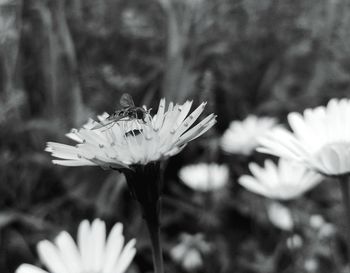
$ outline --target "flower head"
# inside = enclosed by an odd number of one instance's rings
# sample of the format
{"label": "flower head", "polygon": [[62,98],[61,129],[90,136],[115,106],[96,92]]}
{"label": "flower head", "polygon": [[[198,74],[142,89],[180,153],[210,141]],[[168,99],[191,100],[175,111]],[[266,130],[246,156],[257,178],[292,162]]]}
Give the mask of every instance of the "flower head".
{"label": "flower head", "polygon": [[271,129],[277,126],[277,121],[275,118],[267,117],[260,117],[249,115],[245,120],[241,121],[232,121],[229,127],[223,135],[221,141],[221,146],[224,151],[228,153],[238,154],[249,155],[253,152],[258,145],[257,141],[258,137],[262,136]]}
{"label": "flower head", "polygon": [[321,175],[312,171],[297,163],[281,159],[280,160],[277,166],[272,160],[266,160],[263,168],[254,163],[249,163],[249,168],[253,175],[254,176],[244,175],[239,178],[239,183],[247,189],[257,194],[259,194],[272,199],[287,200],[293,199],[298,197],[318,184],[322,179]]}
{"label": "flower head", "polygon": [[259,139],[261,146],[258,151],[278,156],[295,160],[301,162],[310,168],[327,175],[334,176],[350,173],[350,99],[333,99],[325,106],[320,106],[313,109],[306,109],[303,114],[293,112],[288,115],[288,122],[293,132],[283,129],[275,129],[267,135]]}
{"label": "flower head", "polygon": [[316,215],[311,215],[309,220],[310,224],[311,227],[317,230],[319,230],[322,226],[326,224],[326,222],[322,215],[314,214]]}
{"label": "flower head", "polygon": [[227,166],[223,165],[213,164],[215,163],[209,164],[202,163],[194,165],[189,165],[182,168],[179,172],[179,176],[186,185],[194,190],[205,192],[216,190],[222,188],[227,184],[229,177],[229,171]]}
{"label": "flower head", "polygon": [[203,234],[199,233],[194,235],[186,234],[181,234],[179,244],[173,247],[170,254],[173,260],[180,264],[185,269],[189,271],[194,271],[203,266],[203,255],[209,252],[211,248],[209,244],[205,240]]}
{"label": "flower head", "polygon": [[288,207],[287,207],[283,205],[279,202],[273,202],[268,206],[267,211],[268,217],[272,224],[282,230],[290,231],[293,230],[294,224],[292,214]]}
{"label": "flower head", "polygon": [[216,116],[212,113],[196,125],[191,128],[205,108],[206,103],[203,103],[190,114],[189,114],[192,102],[188,101],[181,105],[170,103],[165,112],[165,99],[161,99],[156,116],[152,116],[149,110],[145,109],[145,116],[141,119],[135,119],[125,118],[109,124],[108,119],[109,115],[105,114],[99,117],[99,122],[91,120],[79,130],[74,129],[66,136],[79,143],[75,146],[73,146],[52,142],[48,142],[46,151],[51,152],[53,156],[59,158],[52,161],[53,163],[66,166],[98,165],[104,168],[127,168],[131,165],[137,164],[144,165],[172,156],[178,153],[185,147],[187,143],[202,135],[216,123]]}
{"label": "flower head", "polygon": [[[39,242],[37,247],[40,259],[51,273],[122,273],[126,271],[133,259],[136,253],[135,244],[135,239],[131,240],[124,246],[124,237],[122,233],[123,226],[120,222],[114,225],[106,241],[106,227],[103,221],[97,219],[91,224],[86,220],[82,221],[78,229],[77,239],[78,243],[77,246],[71,236],[65,231],[61,232],[57,237],[54,244],[46,240]],[[22,264],[16,271],[16,273],[47,273],[47,272],[35,266],[27,264]]]}
{"label": "flower head", "polygon": [[288,238],[287,239],[286,244],[289,249],[295,250],[301,248],[303,246],[304,242],[301,236],[297,234],[293,234]]}

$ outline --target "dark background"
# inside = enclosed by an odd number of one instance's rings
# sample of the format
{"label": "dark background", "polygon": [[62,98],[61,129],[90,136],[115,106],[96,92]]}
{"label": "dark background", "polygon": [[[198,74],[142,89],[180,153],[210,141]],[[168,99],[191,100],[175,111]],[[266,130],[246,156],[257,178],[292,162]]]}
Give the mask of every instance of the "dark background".
{"label": "dark background", "polygon": [[[249,114],[276,116],[283,123],[287,113],[323,104],[333,97],[346,97],[349,92],[350,77],[350,3],[345,0],[263,0],[145,0],[0,0],[0,272],[5,273],[13,272],[19,264],[26,262],[39,265],[35,247],[39,240],[52,238],[63,229],[75,234],[77,226],[82,219],[103,218],[110,228],[117,221],[123,222],[127,238],[136,237],[138,253],[130,272],[151,272],[152,267],[147,235],[136,203],[130,198],[123,176],[116,172],[102,170],[97,167],[68,168],[52,165],[50,155],[43,151],[47,141],[70,142],[63,136],[70,128],[81,126],[87,119],[105,111],[111,112],[117,107],[120,96],[125,92],[131,94],[138,105],[146,104],[155,108],[162,97],[180,103],[193,98],[196,104],[208,100],[206,114],[213,112],[219,115],[216,127],[191,144],[179,155],[171,159],[167,167],[164,194],[163,235],[166,272],[186,272],[170,258],[169,253],[183,231],[192,234],[202,232],[213,248],[204,260],[204,265],[200,272],[310,272],[305,267],[306,261],[315,260],[318,267],[315,272],[340,273],[344,265],[345,253],[339,191],[334,181],[326,181],[304,197],[293,202],[292,206],[300,222],[296,231],[303,239],[304,246],[296,251],[287,248],[284,243],[289,234],[278,230],[267,220],[265,208],[268,201],[244,190],[237,185],[237,176],[247,172],[247,163],[253,160],[261,162],[266,156],[255,154],[250,157],[224,155],[219,148],[219,139],[231,120],[244,118]],[[229,190],[211,204],[201,201],[202,197],[180,183],[176,173],[181,166],[202,161],[227,163],[231,171]],[[309,216],[316,213],[321,214],[336,227],[336,233],[324,242],[308,225]]]}

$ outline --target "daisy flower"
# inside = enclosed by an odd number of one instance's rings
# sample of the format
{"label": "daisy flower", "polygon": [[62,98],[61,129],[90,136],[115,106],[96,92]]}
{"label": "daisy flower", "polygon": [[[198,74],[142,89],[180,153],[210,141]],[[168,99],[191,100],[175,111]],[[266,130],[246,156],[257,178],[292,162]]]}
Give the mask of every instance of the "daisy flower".
{"label": "daisy flower", "polygon": [[302,114],[294,112],[288,115],[288,122],[293,132],[279,128],[260,138],[259,142],[261,146],[257,151],[295,160],[301,162],[310,168],[328,176],[338,176],[350,173],[350,99],[333,99],[325,106],[320,106],[313,109],[306,109]]}
{"label": "daisy flower", "polygon": [[212,249],[209,243],[205,241],[203,234],[199,233],[192,235],[186,233],[182,233],[180,237],[180,242],[175,246],[171,249],[170,254],[171,258],[185,269],[188,271],[192,272],[197,270],[203,266],[203,254],[207,254]]}
{"label": "daisy flower", "polygon": [[303,246],[304,242],[301,236],[297,234],[294,234],[287,238],[286,244],[289,249],[294,250],[299,249]]}
{"label": "daisy flower", "polygon": [[213,113],[209,115],[196,125],[191,127],[202,113],[207,103],[203,103],[199,106],[189,115],[192,104],[192,101],[187,101],[182,105],[170,103],[167,109],[165,99],[161,99],[156,116],[152,116],[149,110],[145,109],[145,116],[142,120],[126,118],[110,124],[107,123],[108,113],[99,117],[99,122],[91,120],[79,130],[74,129],[66,136],[79,143],[75,146],[52,142],[48,142],[46,150],[58,159],[53,160],[53,163],[66,166],[75,166],[96,165],[106,168],[116,169],[121,168],[128,168],[132,165],[145,165],[150,162],[158,161],[165,159],[178,153],[191,141],[202,135],[216,123],[216,117]]}
{"label": "daisy flower", "polygon": [[239,154],[248,155],[252,154],[255,149],[258,145],[257,141],[258,137],[262,136],[266,133],[273,128],[277,126],[277,121],[275,118],[267,117],[258,117],[250,114],[247,118],[242,121],[232,121],[228,129],[226,130],[221,139],[221,147],[225,152],[233,154]]}
{"label": "daisy flower", "polygon": [[194,124],[204,110],[206,103],[202,103],[190,114],[192,102],[188,101],[181,105],[170,102],[166,110],[165,98],[160,101],[157,113],[153,115],[146,107],[135,107],[130,95],[125,94],[121,97],[120,104],[124,107],[111,115],[105,114],[99,117],[99,122],[91,120],[79,130],[74,129],[66,136],[79,143],[75,146],[52,142],[47,143],[46,151],[50,152],[55,158],[52,163],[67,166],[100,166],[105,169],[114,169],[122,171],[125,175],[132,195],[139,203],[148,228],[153,250],[153,260],[155,273],[164,273],[160,236],[160,219],[161,202],[160,198],[162,186],[161,169],[161,161],[180,152],[189,142],[202,135],[216,123],[216,116],[212,113],[195,125]]}
{"label": "daisy flower", "polygon": [[209,164],[202,163],[194,165],[189,165],[182,168],[179,172],[179,176],[183,183],[189,187],[194,190],[203,192],[207,192],[215,190],[222,188],[226,185],[229,178],[229,171],[227,166],[223,165],[213,164],[215,163]]}
{"label": "daisy flower", "polygon": [[350,185],[348,180],[350,172],[350,99],[331,99],[326,106],[321,106],[311,109],[306,109],[302,114],[293,112],[288,115],[288,121],[292,131],[277,129],[258,140],[261,146],[258,150],[262,152],[299,161],[309,168],[317,171],[325,175],[338,177],[343,198],[344,209],[347,222],[347,228],[348,262],[350,262],[350,194],[349,196]]}
{"label": "daisy flower", "polygon": [[319,174],[308,169],[302,165],[297,163],[281,159],[280,160],[277,165],[271,160],[266,160],[263,168],[255,163],[250,163],[249,168],[253,175],[244,175],[239,178],[238,182],[245,188],[254,193],[273,199],[284,200],[288,200],[296,198],[320,183],[323,177]]}
{"label": "daisy flower", "polygon": [[[65,231],[61,232],[56,238],[54,244],[46,240],[39,242],[37,248],[39,257],[42,262],[51,273],[124,273],[131,263],[136,253],[135,244],[135,239],[130,240],[124,247],[125,240],[122,233],[123,227],[122,223],[117,223],[112,229],[106,240],[106,227],[104,222],[96,218],[91,224],[86,220],[82,221],[78,229],[77,239],[78,243],[77,246],[70,234]],[[46,273],[48,272],[30,264],[21,264],[15,273]]]}

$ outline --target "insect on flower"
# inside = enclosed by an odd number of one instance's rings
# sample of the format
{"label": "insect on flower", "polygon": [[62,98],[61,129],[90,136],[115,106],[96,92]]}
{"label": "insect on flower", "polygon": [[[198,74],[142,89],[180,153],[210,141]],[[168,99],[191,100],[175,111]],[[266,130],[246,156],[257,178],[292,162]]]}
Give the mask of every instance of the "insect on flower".
{"label": "insect on flower", "polygon": [[146,110],[142,107],[135,106],[134,102],[130,94],[126,93],[125,93],[121,96],[120,100],[120,104],[123,108],[121,110],[117,110],[112,114],[106,118],[105,122],[101,122],[91,129],[98,129],[111,125],[111,126],[120,120],[128,121],[135,120],[141,120],[144,124],[145,122],[146,116],[149,112],[149,110]]}
{"label": "insect on flower", "polygon": [[[112,124],[106,119],[110,116],[107,112],[98,117],[98,121],[91,119],[79,129],[73,129],[66,136],[79,143],[75,146],[67,145],[60,143],[52,142],[48,142],[45,150],[51,153],[56,158],[53,163],[68,166],[76,166],[97,165],[102,167],[115,169],[120,168],[132,168],[135,164],[144,165],[153,162],[161,161],[178,153],[185,148],[188,143],[202,135],[215,125],[216,121],[216,114],[210,114],[197,124],[192,126],[203,112],[205,108],[206,103],[201,103],[195,110],[190,113],[192,102],[188,101],[182,104],[175,104],[171,101],[167,108],[165,99],[161,99],[156,114],[152,115],[148,108],[144,108],[146,114],[137,116],[142,119],[137,119],[130,114],[131,118],[127,116],[114,124],[105,127],[107,123]],[[128,110],[126,112],[131,112],[135,115],[135,110]]]}

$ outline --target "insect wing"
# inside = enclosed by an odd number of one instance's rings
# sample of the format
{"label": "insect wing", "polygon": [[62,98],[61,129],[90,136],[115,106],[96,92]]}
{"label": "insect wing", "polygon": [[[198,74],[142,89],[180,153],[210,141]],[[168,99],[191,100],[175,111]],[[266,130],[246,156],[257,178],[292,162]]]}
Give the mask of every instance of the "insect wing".
{"label": "insect wing", "polygon": [[100,123],[98,123],[92,128],[90,129],[95,130],[100,129],[106,126],[115,122],[116,121],[112,120],[106,123],[98,122]]}
{"label": "insect wing", "polygon": [[120,105],[125,108],[131,107],[135,107],[134,101],[133,100],[130,94],[126,93],[125,93],[121,96],[120,101]]}
{"label": "insect wing", "polygon": [[113,127],[113,124],[117,122],[123,118],[122,116],[117,117],[113,116],[111,116],[106,119],[107,120],[101,121],[92,128],[92,130],[99,129],[106,127],[107,127],[107,126],[112,124]]}

